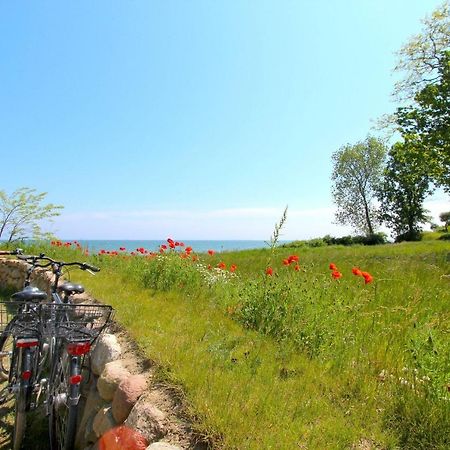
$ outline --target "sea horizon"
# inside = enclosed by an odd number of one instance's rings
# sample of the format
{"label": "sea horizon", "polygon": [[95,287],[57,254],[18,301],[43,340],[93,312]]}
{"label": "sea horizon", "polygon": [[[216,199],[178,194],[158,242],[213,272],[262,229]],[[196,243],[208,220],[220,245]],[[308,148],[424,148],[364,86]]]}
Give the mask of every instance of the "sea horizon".
{"label": "sea horizon", "polygon": [[[149,251],[157,251],[162,244],[167,244],[167,240],[161,239],[162,240],[116,239],[62,239],[63,242],[77,242],[83,247],[92,252],[96,252],[102,250],[110,251],[119,250],[120,247],[124,247],[126,251],[130,252],[142,247]],[[203,253],[212,250],[217,252],[269,248],[268,241],[262,240],[203,240],[187,239],[185,240],[178,240],[186,246],[192,247],[195,252]],[[279,241],[280,244],[290,241]]]}

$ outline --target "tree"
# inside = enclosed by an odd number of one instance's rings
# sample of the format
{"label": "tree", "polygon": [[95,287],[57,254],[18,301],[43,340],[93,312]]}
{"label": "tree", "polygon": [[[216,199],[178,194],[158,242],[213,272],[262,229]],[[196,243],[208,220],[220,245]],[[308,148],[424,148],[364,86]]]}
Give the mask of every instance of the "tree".
{"label": "tree", "polygon": [[387,150],[384,144],[376,138],[368,137],[365,141],[359,142],[354,145],[347,144],[332,155],[334,166],[332,176],[333,185],[332,190],[333,199],[337,206],[337,210],[335,216],[338,223],[343,224],[348,224],[367,235],[374,234],[376,227],[380,222],[377,208],[375,204],[375,197],[376,188],[382,177],[383,164]]}
{"label": "tree", "polygon": [[450,211],[448,211],[440,214],[439,217],[441,222],[444,222],[444,228],[445,232],[448,232],[448,227],[450,224]]}
{"label": "tree", "polygon": [[430,186],[430,181],[425,164],[418,158],[411,158],[410,155],[418,151],[413,141],[406,141],[394,144],[389,152],[388,158],[383,180],[378,189],[378,197],[381,203],[381,210],[382,218],[389,228],[393,230],[396,240],[420,240],[421,224],[426,223],[429,219],[423,205],[424,200],[431,191]]}
{"label": "tree", "polygon": [[450,5],[449,1],[445,1],[430,16],[425,18],[422,22],[424,26],[422,32],[412,37],[398,52],[399,60],[394,70],[398,72],[404,73],[405,77],[395,84],[394,94],[401,98],[408,99],[414,99],[415,95],[426,85],[434,84],[439,78],[439,67],[442,67],[442,61],[444,57],[444,52],[450,48]]}
{"label": "tree", "polygon": [[441,186],[450,193],[450,51],[445,51],[439,63],[437,81],[424,86],[415,96],[415,103],[410,106],[398,108],[395,117],[400,133],[408,140],[414,140],[420,151],[415,153],[415,157],[427,160],[427,166],[431,177],[437,186]]}
{"label": "tree", "polygon": [[42,204],[47,193],[36,193],[35,189],[23,187],[13,192],[9,197],[5,191],[0,190],[0,239],[4,239],[10,242],[14,240],[28,238],[39,238],[44,236],[39,223],[43,220],[51,220],[51,218],[59,215],[62,206],[51,204]]}

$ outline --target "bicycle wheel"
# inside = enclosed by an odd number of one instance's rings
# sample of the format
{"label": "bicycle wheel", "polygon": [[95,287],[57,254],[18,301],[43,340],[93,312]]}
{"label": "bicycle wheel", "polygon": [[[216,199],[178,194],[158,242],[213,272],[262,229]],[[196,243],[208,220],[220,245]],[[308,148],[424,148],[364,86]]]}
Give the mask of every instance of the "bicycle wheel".
{"label": "bicycle wheel", "polygon": [[12,320],[6,327],[4,331],[0,337],[0,382],[8,379],[11,366],[11,362],[12,354],[14,346],[14,339],[11,335],[10,331],[14,325]]}
{"label": "bicycle wheel", "polygon": [[18,376],[22,375],[16,395],[15,402],[15,418],[13,436],[13,450],[20,450],[25,432],[26,426],[26,414],[30,409],[32,385],[29,378],[24,378],[22,374],[31,370],[31,353],[29,349],[24,349],[21,353],[19,372],[18,370],[16,374]]}
{"label": "bicycle wheel", "polygon": [[70,357],[64,351],[58,358],[51,382],[52,396],[49,422],[50,432],[50,440],[52,450],[73,450],[75,442],[78,413],[78,401],[80,393],[80,387],[79,383],[70,383],[74,376],[80,375],[80,360],[76,357]]}

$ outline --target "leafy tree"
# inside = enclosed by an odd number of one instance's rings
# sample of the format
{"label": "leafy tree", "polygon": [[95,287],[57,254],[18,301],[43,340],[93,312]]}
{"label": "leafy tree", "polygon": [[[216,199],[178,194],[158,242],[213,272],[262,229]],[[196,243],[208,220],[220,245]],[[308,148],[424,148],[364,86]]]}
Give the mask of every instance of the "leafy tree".
{"label": "leafy tree", "polygon": [[404,74],[406,76],[395,85],[394,94],[401,98],[413,99],[418,92],[422,90],[425,85],[433,84],[439,81],[439,69],[442,65],[444,57],[444,52],[450,48],[450,1],[445,1],[430,16],[425,18],[422,22],[424,26],[422,32],[414,36],[402,47],[398,53],[399,60],[395,70]]}
{"label": "leafy tree", "polygon": [[397,240],[420,240],[421,225],[429,220],[423,205],[424,200],[431,191],[429,178],[426,167],[419,158],[411,158],[410,155],[415,153],[419,150],[412,140],[394,144],[389,152],[382,184],[378,187],[378,197],[381,203],[381,211],[383,220],[393,232]]}
{"label": "leafy tree", "polygon": [[423,87],[415,96],[415,105],[399,108],[395,115],[399,130],[406,139],[415,141],[417,149],[421,149],[410,156],[427,160],[427,167],[434,182],[450,193],[450,51],[445,51],[438,67],[438,80]]}
{"label": "leafy tree", "polygon": [[376,187],[382,178],[383,164],[387,150],[384,144],[376,138],[368,137],[365,141],[359,142],[354,145],[347,144],[332,155],[334,166],[332,176],[333,185],[332,190],[333,199],[337,206],[337,210],[335,216],[338,223],[343,224],[348,224],[367,235],[374,234],[376,227],[380,222],[375,200]]}
{"label": "leafy tree", "polygon": [[440,221],[445,223],[444,224],[445,232],[448,232],[448,227],[450,224],[450,211],[446,211],[448,212],[444,212],[439,215]]}
{"label": "leafy tree", "polygon": [[14,240],[32,237],[39,238],[44,236],[39,223],[43,220],[47,220],[59,215],[62,206],[51,204],[42,204],[47,193],[36,193],[35,189],[28,188],[24,187],[16,190],[9,197],[5,191],[0,190],[0,239],[4,239],[10,242]]}

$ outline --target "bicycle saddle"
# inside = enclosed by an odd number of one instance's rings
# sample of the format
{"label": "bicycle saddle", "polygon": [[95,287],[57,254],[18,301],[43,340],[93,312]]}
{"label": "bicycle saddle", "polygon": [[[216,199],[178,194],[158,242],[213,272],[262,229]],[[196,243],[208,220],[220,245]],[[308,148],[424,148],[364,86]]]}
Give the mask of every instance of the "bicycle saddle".
{"label": "bicycle saddle", "polygon": [[65,282],[57,288],[69,295],[77,294],[82,293],[84,292],[84,288],[82,285],[69,282]]}
{"label": "bicycle saddle", "polygon": [[23,290],[13,294],[11,297],[14,300],[27,302],[32,301],[38,302],[43,301],[47,299],[47,294],[43,291],[40,290],[36,287],[30,286],[26,286]]}

